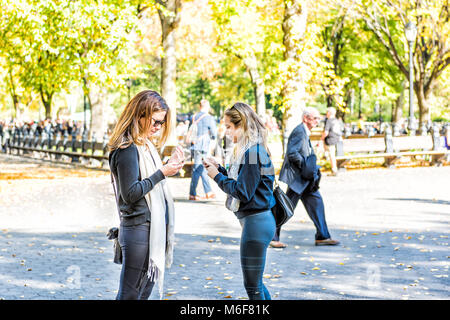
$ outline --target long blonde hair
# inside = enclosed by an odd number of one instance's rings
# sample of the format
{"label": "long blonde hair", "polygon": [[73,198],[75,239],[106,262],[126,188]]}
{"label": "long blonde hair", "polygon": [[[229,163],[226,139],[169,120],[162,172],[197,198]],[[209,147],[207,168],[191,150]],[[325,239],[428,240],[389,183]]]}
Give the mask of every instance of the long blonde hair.
{"label": "long blonde hair", "polygon": [[[134,143],[138,145],[142,145],[148,136],[148,131],[152,122],[152,116],[154,112],[162,111],[166,111],[165,122],[162,126],[156,145],[160,148],[166,141],[170,134],[171,122],[170,110],[169,107],[165,101],[156,91],[148,90],[144,90],[133,97],[128,103],[120,116],[109,140],[108,147],[110,151],[120,148],[125,148]],[[143,127],[139,121],[141,118],[145,119]]]}
{"label": "long blonde hair", "polygon": [[270,152],[267,145],[267,130],[263,122],[256,113],[249,105],[242,102],[237,102],[230,108],[225,111],[224,115],[229,117],[230,122],[234,124],[238,128],[242,128],[242,138],[236,143],[233,153],[236,159],[237,152],[243,148],[250,143],[262,143],[270,157]]}

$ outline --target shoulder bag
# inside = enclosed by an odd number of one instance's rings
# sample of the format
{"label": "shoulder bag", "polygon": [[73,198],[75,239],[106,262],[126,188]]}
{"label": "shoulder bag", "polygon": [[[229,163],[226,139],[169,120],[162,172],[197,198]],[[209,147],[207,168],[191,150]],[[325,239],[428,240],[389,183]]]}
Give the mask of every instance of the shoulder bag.
{"label": "shoulder bag", "polygon": [[278,228],[285,224],[294,214],[294,206],[289,198],[281,188],[275,179],[275,187],[273,191],[274,197],[276,201],[275,206],[271,209],[276,221],[276,227]]}

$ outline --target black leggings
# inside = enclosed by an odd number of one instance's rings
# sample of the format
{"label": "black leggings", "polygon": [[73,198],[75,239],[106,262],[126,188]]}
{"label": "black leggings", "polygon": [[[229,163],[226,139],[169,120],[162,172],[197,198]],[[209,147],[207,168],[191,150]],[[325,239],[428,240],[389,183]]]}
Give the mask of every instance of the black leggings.
{"label": "black leggings", "polygon": [[119,243],[121,247],[123,256],[123,260],[121,273],[119,290],[116,299],[119,300],[147,300],[151,293],[155,282],[148,281],[147,273],[149,256],[149,238],[150,222],[134,226],[121,226],[119,232]]}

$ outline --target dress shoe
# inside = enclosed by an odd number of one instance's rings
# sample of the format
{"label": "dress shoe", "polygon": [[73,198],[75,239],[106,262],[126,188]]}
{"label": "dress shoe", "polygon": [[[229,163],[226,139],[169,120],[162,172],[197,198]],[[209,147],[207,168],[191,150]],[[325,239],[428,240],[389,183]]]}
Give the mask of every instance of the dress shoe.
{"label": "dress shoe", "polygon": [[213,192],[209,192],[207,193],[206,194],[206,199],[215,199],[216,197],[216,196]]}
{"label": "dress shoe", "polygon": [[334,240],[330,238],[322,240],[315,240],[315,244],[316,246],[333,245],[338,245],[340,242],[336,240]]}
{"label": "dress shoe", "polygon": [[197,195],[193,196],[195,195],[189,195],[189,200],[198,201],[204,200],[206,198]]}
{"label": "dress shoe", "polygon": [[271,241],[269,245],[271,246],[269,247],[276,248],[286,248],[287,246],[287,245],[279,241]]}

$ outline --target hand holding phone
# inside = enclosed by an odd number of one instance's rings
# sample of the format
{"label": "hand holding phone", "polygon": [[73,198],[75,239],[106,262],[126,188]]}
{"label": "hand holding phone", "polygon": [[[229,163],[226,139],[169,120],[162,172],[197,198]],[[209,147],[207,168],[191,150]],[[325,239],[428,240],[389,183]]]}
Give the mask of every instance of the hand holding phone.
{"label": "hand holding phone", "polygon": [[202,162],[206,170],[209,177],[213,179],[219,172],[215,165],[208,161],[210,159],[206,159],[202,158]]}
{"label": "hand holding phone", "polygon": [[184,154],[183,150],[181,146],[177,146],[173,153],[172,154],[171,158],[169,160],[170,163],[174,163],[179,164],[183,163],[185,160]]}
{"label": "hand holding phone", "polygon": [[202,164],[206,167],[204,168],[208,168],[210,165],[211,164],[207,162],[203,156],[202,159]]}

